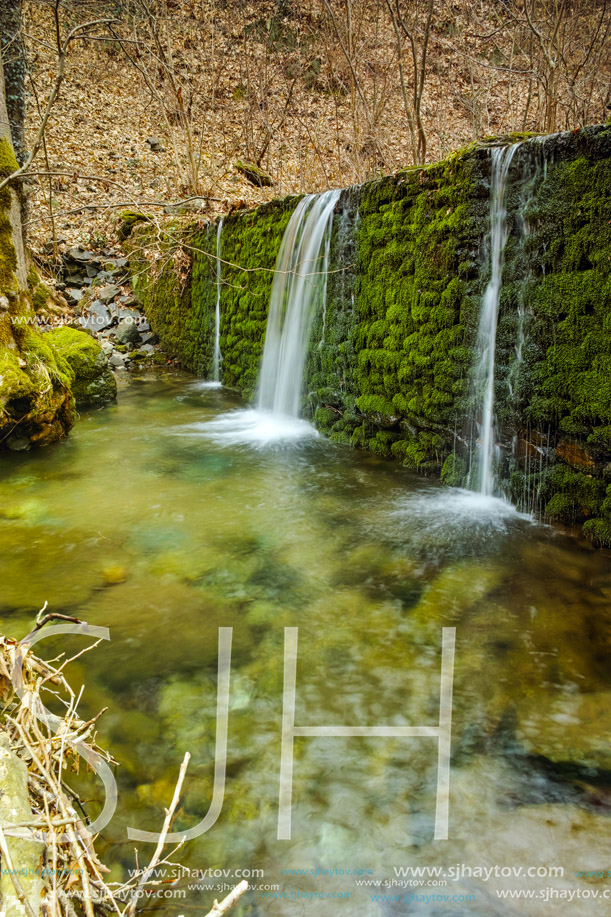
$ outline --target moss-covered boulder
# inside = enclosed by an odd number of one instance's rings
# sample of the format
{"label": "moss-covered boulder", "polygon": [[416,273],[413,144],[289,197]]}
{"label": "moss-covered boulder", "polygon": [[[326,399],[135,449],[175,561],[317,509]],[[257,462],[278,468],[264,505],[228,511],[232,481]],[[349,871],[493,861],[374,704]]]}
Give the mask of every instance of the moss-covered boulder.
{"label": "moss-covered boulder", "polygon": [[246,162],[238,160],[235,165],[236,170],[241,174],[252,184],[258,187],[269,187],[273,186],[273,179],[256,164],[249,161]]}
{"label": "moss-covered boulder", "polygon": [[60,359],[66,363],[72,376],[71,389],[77,406],[92,406],[105,404],[115,399],[117,390],[115,378],[109,364],[107,357],[98,341],[85,332],[67,327],[63,327],[51,331],[45,336]]}
{"label": "moss-covered boulder", "polygon": [[126,240],[129,236],[133,228],[139,223],[151,223],[151,218],[139,211],[135,211],[125,210],[120,213],[116,231],[120,241]]}
{"label": "moss-covered boulder", "polygon": [[63,437],[73,425],[75,416],[70,388],[72,376],[69,366],[51,347],[42,335],[31,326],[32,314],[26,303],[19,311],[0,313],[0,448],[23,448],[30,444],[45,445]]}

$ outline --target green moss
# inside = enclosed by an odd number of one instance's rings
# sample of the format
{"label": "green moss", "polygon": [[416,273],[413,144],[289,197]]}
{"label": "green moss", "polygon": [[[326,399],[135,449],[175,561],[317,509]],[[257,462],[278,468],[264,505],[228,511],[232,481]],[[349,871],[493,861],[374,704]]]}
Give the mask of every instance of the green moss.
{"label": "green moss", "polygon": [[5,138],[0,138],[0,178],[5,178],[18,170],[19,166],[11,143]]}
{"label": "green moss", "polygon": [[33,265],[30,265],[27,276],[27,282],[34,310],[37,313],[43,310],[48,306],[49,302],[53,295],[51,291],[42,281],[37,271]]}
{"label": "green moss", "polygon": [[252,184],[258,187],[269,187],[273,186],[273,179],[266,173],[259,166],[252,162],[246,162],[239,160],[235,164],[236,170],[240,173]]}
{"label": "green moss", "polygon": [[369,450],[384,457],[391,457],[392,453],[392,447],[399,438],[399,434],[388,431],[378,431],[375,436],[369,440],[368,445]]}
{"label": "green moss", "polygon": [[26,325],[18,328],[18,333],[8,346],[0,346],[0,436],[3,447],[10,444],[12,437],[27,438],[36,443],[46,444],[64,436],[72,426],[75,418],[70,388],[72,377],[68,366],[61,358],[57,358],[44,336]]}
{"label": "green moss", "polygon": [[[12,229],[9,215],[11,203],[11,192],[7,186],[0,193],[0,294],[11,297],[15,295],[17,288],[15,273],[17,261],[12,239]],[[12,162],[17,166],[11,146],[4,138],[0,143],[0,179],[13,171]]]}
{"label": "green moss", "polygon": [[611,520],[603,519],[592,519],[584,523],[583,530],[585,535],[592,540],[595,545],[599,547],[611,548]]}
{"label": "green moss", "polygon": [[315,421],[318,428],[324,431],[331,430],[338,421],[338,412],[328,407],[319,407],[315,413]]}
{"label": "green moss", "polygon": [[37,391],[36,381],[25,371],[25,367],[20,364],[20,352],[3,349],[0,353],[0,403],[3,409],[10,411],[10,402],[22,399],[32,400],[36,397]]}
{"label": "green moss", "polygon": [[[61,358],[57,358],[45,337],[35,327],[35,316],[32,310],[32,291],[20,290],[15,274],[17,263],[12,238],[12,227],[10,217],[11,193],[7,187],[0,194],[0,342],[0,447],[10,446],[12,440],[26,438],[35,443],[46,444],[62,437],[70,430],[75,418],[70,388],[72,377],[68,366]],[[0,177],[10,175],[18,166],[10,143],[3,139],[0,143]],[[28,279],[34,280],[33,286],[41,287],[37,273],[31,268]]]}
{"label": "green moss", "polygon": [[150,223],[152,218],[141,212],[137,211],[123,210],[119,216],[119,223],[117,229],[117,235],[120,241],[124,241],[128,238],[136,225],[140,223]]}
{"label": "green moss", "polygon": [[443,482],[449,486],[456,487],[464,486],[466,482],[468,469],[465,461],[462,457],[452,453],[446,459],[441,470],[441,478]]}
{"label": "green moss", "polygon": [[22,354],[28,365],[34,366],[38,363],[44,366],[44,372],[54,381],[68,389],[73,381],[73,376],[70,366],[61,353],[56,352],[52,345],[50,335],[43,335],[28,327],[21,339]]}
{"label": "green moss", "polygon": [[471,253],[486,226],[480,214],[479,198],[486,194],[484,156],[473,147],[438,164],[377,181],[363,187],[359,207],[356,296],[357,310],[353,339],[356,356],[353,369],[359,407],[375,425],[400,427],[403,435],[392,447],[393,455],[417,470],[439,469],[452,447],[452,432],[465,409],[461,399],[471,358],[468,346],[468,324],[472,310],[471,299],[479,288],[479,265]]}
{"label": "green moss", "polygon": [[397,423],[398,419],[397,413],[394,409],[392,404],[385,400],[383,396],[377,395],[364,395],[357,399],[356,404],[360,411],[372,422],[379,426],[386,427],[393,426]]}
{"label": "green moss", "polygon": [[51,331],[44,336],[43,342],[50,355],[55,357],[58,367],[62,367],[70,379],[72,390],[77,405],[92,405],[103,404],[116,398],[116,382],[106,356],[99,342],[83,331],[62,327]]}
{"label": "green moss", "polygon": [[567,466],[562,464],[553,469],[547,480],[544,493],[548,498],[545,510],[546,514],[549,518],[571,524],[582,523],[590,517],[596,514],[600,507],[605,493],[605,487],[602,481],[592,476],[574,470]]}

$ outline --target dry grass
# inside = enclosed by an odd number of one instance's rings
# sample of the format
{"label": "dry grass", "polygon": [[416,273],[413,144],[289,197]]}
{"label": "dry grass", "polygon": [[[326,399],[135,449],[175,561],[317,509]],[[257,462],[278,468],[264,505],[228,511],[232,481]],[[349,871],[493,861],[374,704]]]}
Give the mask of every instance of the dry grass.
{"label": "dry grass", "polygon": [[[96,838],[88,824],[80,799],[69,784],[70,775],[83,766],[103,777],[115,763],[109,754],[97,747],[95,739],[96,722],[105,711],[85,722],[76,714],[80,695],[75,694],[64,673],[70,659],[49,664],[31,652],[44,627],[53,621],[78,632],[104,640],[103,628],[90,628],[75,618],[58,614],[44,614],[44,608],[37,618],[35,628],[20,642],[0,635],[0,763],[7,786],[3,786],[0,834],[0,861],[3,867],[2,888],[4,908],[22,908],[28,917],[76,917],[77,912],[90,917],[112,914],[133,917],[144,901],[147,909],[154,909],[156,887],[171,888],[172,882],[154,879],[159,865],[178,866],[173,858],[184,844],[180,841],[167,856],[164,851],[178,805],[190,755],[185,754],[172,801],[168,807],[155,852],[147,866],[137,870],[127,883],[107,883],[104,877],[108,870],[99,860],[94,847]],[[226,912],[249,887],[244,880],[219,905],[216,901],[207,917],[218,917]],[[106,803],[114,796],[106,781]],[[6,818],[8,812],[20,813],[17,821]],[[59,715],[48,710],[48,704],[60,711]]]}

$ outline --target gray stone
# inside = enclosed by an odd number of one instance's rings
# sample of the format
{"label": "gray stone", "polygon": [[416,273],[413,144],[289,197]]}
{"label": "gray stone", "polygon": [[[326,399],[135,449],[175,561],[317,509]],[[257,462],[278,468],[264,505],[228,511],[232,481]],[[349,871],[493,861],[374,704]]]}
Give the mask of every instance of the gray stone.
{"label": "gray stone", "polygon": [[81,323],[84,328],[94,331],[100,331],[111,326],[113,318],[108,308],[100,301],[96,300],[89,306],[89,315],[85,318],[81,318]]}
{"label": "gray stone", "polygon": [[159,139],[155,137],[149,137],[146,141],[152,151],[157,151],[161,152],[165,151],[165,147],[164,147]]}
{"label": "gray stone", "polygon": [[72,303],[79,303],[83,297],[83,291],[77,288],[69,287],[65,289],[65,295],[68,301]]}
{"label": "gray stone", "polygon": [[108,304],[112,300],[120,293],[120,289],[117,285],[111,284],[100,289],[97,294],[99,298],[103,303]]}
{"label": "gray stone", "polygon": [[122,320],[118,326],[116,336],[117,342],[121,344],[133,344],[140,343],[140,335],[136,325],[132,320],[126,318]]}
{"label": "gray stone", "polygon": [[85,262],[89,261],[94,258],[94,253],[90,251],[87,251],[79,247],[74,247],[68,250],[68,257],[73,260],[79,262]]}
{"label": "gray stone", "polygon": [[84,280],[83,276],[79,274],[70,274],[65,278],[65,282],[73,286],[79,286],[83,284]]}
{"label": "gray stone", "polygon": [[139,323],[144,317],[142,313],[137,310],[123,307],[119,307],[119,320],[127,319],[131,320],[135,324]]}
{"label": "gray stone", "polygon": [[143,344],[154,344],[158,343],[158,337],[155,333],[152,332],[148,333],[144,333],[141,335]]}
{"label": "gray stone", "polygon": [[106,285],[112,281],[114,277],[116,272],[112,272],[104,269],[98,272],[94,282],[94,286],[102,286]]}
{"label": "gray stone", "polygon": [[115,351],[112,354],[109,359],[109,364],[114,367],[121,368],[119,367],[124,367],[125,363],[124,357],[119,353]]}
{"label": "gray stone", "polygon": [[145,344],[140,347],[139,353],[144,353],[148,355],[154,353],[154,347],[150,344]]}

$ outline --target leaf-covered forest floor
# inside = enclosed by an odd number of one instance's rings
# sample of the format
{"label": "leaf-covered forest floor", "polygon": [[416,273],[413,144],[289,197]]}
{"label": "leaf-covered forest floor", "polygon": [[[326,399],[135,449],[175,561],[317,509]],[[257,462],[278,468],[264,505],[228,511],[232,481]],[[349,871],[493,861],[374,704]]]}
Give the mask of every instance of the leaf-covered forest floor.
{"label": "leaf-covered forest floor", "polygon": [[[46,150],[37,159],[37,170],[54,173],[30,179],[30,209],[27,230],[33,252],[42,254],[54,234],[60,240],[99,248],[113,238],[117,212],[149,205],[152,213],[163,214],[163,206],[183,199],[206,216],[291,193],[349,185],[414,163],[398,64],[399,54],[387,3],[380,0],[347,3],[329,2],[179,0],[109,3],[102,1],[65,5],[62,22],[64,31],[86,18],[115,17],[116,21],[90,30],[90,39],[72,43],[65,78],[46,133]],[[484,135],[543,129],[547,113],[545,49],[526,24],[520,4],[474,3],[469,0],[435,0],[431,19],[421,111],[427,141],[426,160],[430,162]],[[579,126],[576,120],[603,121],[609,105],[609,60],[603,44],[608,24],[599,2],[591,2],[564,24],[562,51],[571,55],[558,84],[554,129]],[[57,69],[51,5],[25,2],[25,30],[30,74],[28,124],[30,141],[34,136]],[[428,3],[407,4],[416,47],[421,64]],[[255,161],[273,179],[270,187],[255,187],[235,168],[238,160]],[[406,36],[400,56],[410,99],[415,72]],[[538,23],[544,39],[547,22]]]}

